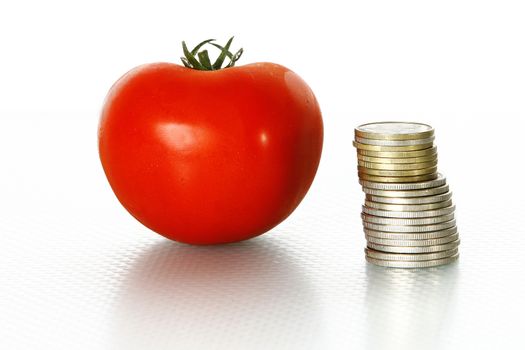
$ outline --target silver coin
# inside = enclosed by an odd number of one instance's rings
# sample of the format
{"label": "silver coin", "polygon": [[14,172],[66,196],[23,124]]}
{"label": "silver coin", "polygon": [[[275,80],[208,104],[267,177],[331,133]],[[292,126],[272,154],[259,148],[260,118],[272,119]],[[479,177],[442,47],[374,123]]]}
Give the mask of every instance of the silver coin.
{"label": "silver coin", "polygon": [[434,210],[418,211],[396,211],[382,210],[371,208],[366,206],[362,206],[363,212],[367,214],[381,217],[396,218],[417,218],[434,217],[438,216],[447,215],[455,212],[455,204],[450,206]]}
{"label": "silver coin", "polygon": [[405,198],[421,197],[430,196],[441,194],[445,193],[449,191],[449,186],[447,185],[437,187],[428,189],[416,190],[401,191],[381,190],[376,190],[364,187],[362,188],[363,192],[370,195],[386,197]]}
{"label": "silver coin", "polygon": [[423,268],[434,267],[449,264],[457,261],[459,257],[459,252],[453,256],[441,259],[432,260],[424,261],[395,261],[375,259],[370,257],[366,256],[365,257],[368,262],[379,266],[395,268]]}
{"label": "silver coin", "polygon": [[379,203],[372,201],[365,200],[365,205],[368,207],[381,210],[400,211],[421,211],[434,210],[444,208],[452,205],[452,200],[449,200],[441,202],[424,204],[409,204],[405,205],[399,204],[391,204]]}
{"label": "silver coin", "polygon": [[359,143],[372,145],[383,146],[404,146],[415,145],[428,144],[434,141],[435,137],[433,135],[429,137],[421,139],[401,140],[381,140],[364,138],[356,136],[355,141]]}
{"label": "silver coin", "polygon": [[437,231],[445,229],[452,227],[456,225],[456,220],[455,219],[437,224],[425,225],[412,226],[396,225],[385,225],[375,224],[364,221],[362,223],[364,228],[378,231],[389,232],[428,232]]}
{"label": "silver coin", "polygon": [[459,235],[460,234],[456,233],[451,235],[439,238],[434,239],[412,240],[382,239],[370,236],[364,235],[367,241],[375,244],[392,246],[405,247],[415,247],[432,246],[445,244],[459,239]]}
{"label": "silver coin", "polygon": [[397,246],[381,245],[369,242],[367,242],[367,247],[378,251],[394,253],[407,253],[412,254],[425,253],[438,252],[457,248],[460,243],[459,238],[458,240],[444,244],[438,245],[429,246],[421,247],[411,247]]}
{"label": "silver coin", "polygon": [[435,239],[444,237],[452,235],[458,232],[457,230],[457,226],[453,226],[453,227],[446,229],[430,232],[417,233],[411,232],[406,233],[390,232],[379,231],[367,229],[364,229],[365,236],[377,238],[381,239],[404,240],[418,240]]}
{"label": "silver coin", "polygon": [[449,214],[435,217],[419,218],[385,218],[362,213],[361,215],[362,219],[366,222],[383,225],[402,225],[406,226],[421,225],[429,225],[436,224],[449,221],[454,219],[454,213]]}
{"label": "silver coin", "polygon": [[366,199],[370,201],[381,203],[394,204],[424,204],[440,202],[446,201],[452,199],[452,192],[447,192],[447,193],[429,196],[423,197],[398,198],[394,197],[387,197],[370,195],[366,194]]}
{"label": "silver coin", "polygon": [[371,249],[365,248],[365,254],[370,257],[375,259],[395,261],[422,261],[435,260],[444,258],[452,256],[458,253],[458,249],[457,248],[445,251],[433,253],[411,254],[387,253],[382,252]]}
{"label": "silver coin", "polygon": [[375,122],[361,125],[355,128],[355,136],[360,137],[374,139],[397,140],[428,138],[434,134],[434,129],[430,126],[422,123],[406,122]]}
{"label": "silver coin", "polygon": [[371,189],[400,191],[415,190],[427,189],[442,186],[446,184],[446,178],[442,174],[438,173],[438,177],[433,180],[421,182],[407,183],[395,183],[375,182],[363,180],[359,180],[359,182],[363,187]]}

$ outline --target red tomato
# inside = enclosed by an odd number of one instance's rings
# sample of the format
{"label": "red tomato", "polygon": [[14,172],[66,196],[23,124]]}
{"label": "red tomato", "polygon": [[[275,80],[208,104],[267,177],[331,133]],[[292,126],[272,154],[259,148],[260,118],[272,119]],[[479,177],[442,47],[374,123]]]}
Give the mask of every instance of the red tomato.
{"label": "red tomato", "polygon": [[282,66],[270,63],[258,63],[212,71],[200,71],[169,63],[159,63],[140,66],[130,71],[114,84],[106,99],[99,126],[99,150],[101,162],[112,189],[123,206],[139,221],[154,231],[172,240],[195,244],[212,244],[240,241],[259,235],[271,229],[291,214],[306,194],[314,178],[320,159],[323,140],[323,127],[320,109],[313,92],[297,74]]}

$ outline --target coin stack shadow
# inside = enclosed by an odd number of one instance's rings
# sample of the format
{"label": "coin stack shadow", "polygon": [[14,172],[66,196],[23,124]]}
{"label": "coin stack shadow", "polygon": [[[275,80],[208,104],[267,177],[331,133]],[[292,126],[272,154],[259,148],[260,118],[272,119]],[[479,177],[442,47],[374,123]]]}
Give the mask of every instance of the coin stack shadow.
{"label": "coin stack shadow", "polygon": [[454,214],[455,208],[452,202],[452,194],[444,176],[437,171],[437,149],[434,143],[434,129],[427,124],[398,122],[380,122],[361,125],[356,128],[354,146],[357,150],[359,181],[366,196],[362,217],[367,246],[365,252],[366,260],[371,263],[385,267],[419,268],[443,265],[457,260],[459,255],[458,248],[460,242]]}

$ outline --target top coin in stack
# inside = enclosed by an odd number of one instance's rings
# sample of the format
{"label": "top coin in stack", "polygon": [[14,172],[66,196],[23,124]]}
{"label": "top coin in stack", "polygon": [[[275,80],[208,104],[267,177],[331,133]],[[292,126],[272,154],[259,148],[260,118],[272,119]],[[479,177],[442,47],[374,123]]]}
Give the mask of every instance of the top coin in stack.
{"label": "top coin in stack", "polygon": [[379,122],[377,123],[370,123],[359,126],[355,129],[355,134],[356,138],[361,138],[377,140],[416,140],[429,138],[433,138],[434,130],[431,126],[422,123],[394,122]]}

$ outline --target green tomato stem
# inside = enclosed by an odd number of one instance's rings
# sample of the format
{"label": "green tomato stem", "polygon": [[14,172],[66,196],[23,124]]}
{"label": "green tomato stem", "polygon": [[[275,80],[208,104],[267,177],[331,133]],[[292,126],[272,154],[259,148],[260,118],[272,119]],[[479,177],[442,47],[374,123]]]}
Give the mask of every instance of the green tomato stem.
{"label": "green tomato stem", "polygon": [[[230,51],[230,47],[234,37],[231,37],[224,47],[218,44],[214,43],[215,39],[208,39],[201,42],[190,51],[183,40],[182,45],[184,55],[181,60],[185,67],[198,70],[216,70],[233,67],[240,58],[243,52],[243,48],[239,49],[234,55]],[[222,51],[221,52],[215,62],[212,64],[207,50],[200,51],[201,48],[208,44]],[[224,67],[222,67],[226,57],[230,58],[228,64]]]}

